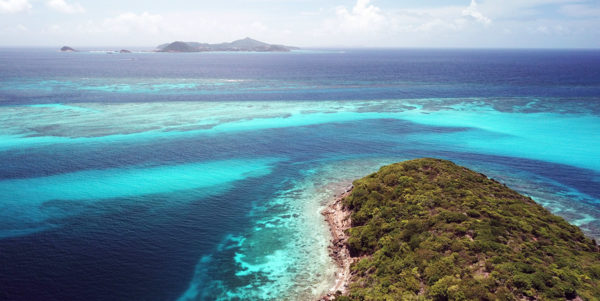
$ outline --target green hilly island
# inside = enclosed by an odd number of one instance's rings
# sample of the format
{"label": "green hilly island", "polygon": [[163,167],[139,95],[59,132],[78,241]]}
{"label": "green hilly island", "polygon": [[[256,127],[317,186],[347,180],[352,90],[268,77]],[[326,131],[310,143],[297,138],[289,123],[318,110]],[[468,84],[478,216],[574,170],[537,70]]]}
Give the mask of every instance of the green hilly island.
{"label": "green hilly island", "polygon": [[552,214],[529,198],[484,175],[443,160],[431,159],[418,159],[382,167],[379,171],[354,182],[354,188],[342,204],[352,212],[347,247],[355,261],[351,267],[352,277],[348,292],[335,300],[600,300],[600,251],[595,241],[585,236],[579,228]]}

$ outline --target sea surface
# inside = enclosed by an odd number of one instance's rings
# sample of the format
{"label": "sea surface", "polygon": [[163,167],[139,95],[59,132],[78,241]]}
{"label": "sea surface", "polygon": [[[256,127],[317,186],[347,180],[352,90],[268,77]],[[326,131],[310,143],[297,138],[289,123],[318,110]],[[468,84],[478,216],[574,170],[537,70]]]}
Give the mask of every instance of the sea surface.
{"label": "sea surface", "polygon": [[345,50],[315,50],[286,53],[150,53],[108,54],[100,52],[59,53],[54,49],[11,49],[0,49],[0,300],[311,300],[332,288],[336,266],[327,253],[330,235],[320,210],[355,179],[375,171],[382,165],[413,158],[426,157],[446,158],[488,175],[529,196],[553,212],[582,228],[589,237],[600,238],[600,50],[433,50],[429,49]]}

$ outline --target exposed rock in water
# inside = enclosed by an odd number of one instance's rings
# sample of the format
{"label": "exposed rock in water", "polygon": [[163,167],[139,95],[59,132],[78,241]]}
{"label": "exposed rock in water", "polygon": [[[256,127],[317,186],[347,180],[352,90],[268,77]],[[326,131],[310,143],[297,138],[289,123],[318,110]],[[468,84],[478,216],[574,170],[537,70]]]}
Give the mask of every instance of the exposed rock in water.
{"label": "exposed rock in water", "polygon": [[62,46],[64,47],[60,48],[60,51],[63,52],[74,52],[78,51],[68,46]]}

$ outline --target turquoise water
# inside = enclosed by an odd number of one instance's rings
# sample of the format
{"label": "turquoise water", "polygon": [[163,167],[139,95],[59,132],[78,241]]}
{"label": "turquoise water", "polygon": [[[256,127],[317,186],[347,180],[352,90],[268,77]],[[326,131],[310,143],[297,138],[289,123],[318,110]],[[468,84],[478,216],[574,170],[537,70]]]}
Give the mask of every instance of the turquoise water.
{"label": "turquoise water", "polygon": [[0,56],[7,69],[0,70],[0,251],[0,299],[24,300],[309,300],[328,292],[333,285],[337,268],[327,252],[330,235],[320,210],[354,180],[375,171],[382,165],[419,157],[444,157],[498,179],[583,229],[586,235],[600,239],[600,88],[597,52],[376,51],[314,52],[275,55],[214,54],[198,55],[131,54],[136,60],[120,61],[119,56],[49,53],[39,49],[25,55],[4,50]]}
{"label": "turquoise water", "polygon": [[[126,198],[133,202],[142,200],[146,195],[167,195],[182,191],[195,191],[194,197],[203,197],[212,194],[220,194],[235,182],[246,178],[263,176],[269,173],[271,165],[275,163],[276,159],[254,160],[228,160],[212,162],[140,168],[133,167],[117,169],[89,170],[37,178],[15,179],[0,181],[0,190],[4,196],[0,208],[2,220],[5,226],[0,233],[0,237],[7,237],[41,230],[45,227],[55,226],[50,220],[80,213],[78,209],[95,202],[107,199]],[[176,201],[184,201],[181,197]],[[23,229],[23,224],[29,228]]]}
{"label": "turquoise water", "polygon": [[[230,102],[208,103],[167,103],[107,105],[89,104],[66,105],[58,104],[3,108],[4,135],[0,136],[0,148],[5,148],[67,143],[97,143],[136,139],[150,139],[199,135],[212,135],[232,132],[265,130],[274,128],[308,126],[326,123],[358,121],[372,119],[398,119],[425,125],[453,128],[469,128],[468,133],[460,132],[455,135],[446,135],[447,142],[441,141],[436,134],[419,134],[415,139],[427,140],[429,135],[438,143],[442,142],[457,150],[470,150],[477,152],[535,159],[596,170],[600,170],[600,161],[594,159],[594,150],[600,149],[600,140],[594,138],[600,131],[600,117],[594,114],[545,112],[537,113],[499,112],[489,105],[476,102],[457,105],[450,105],[442,109],[428,110],[419,107],[422,100],[388,100],[375,102],[305,102],[287,103],[283,102],[243,103]],[[35,114],[36,120],[22,119],[22,114]],[[368,110],[378,104],[384,109],[380,112]],[[29,128],[31,132],[17,134],[22,128]],[[432,99],[428,101],[440,103],[449,100]],[[56,122],[58,117],[66,119]],[[490,139],[477,139],[482,136]]]}
{"label": "turquoise water", "polygon": [[[433,127],[447,131],[412,131],[402,135],[378,130],[370,133],[369,140],[386,142],[398,149],[396,157],[369,154],[345,156],[326,155],[321,162],[296,162],[284,153],[280,157],[270,154],[248,159],[234,159],[167,165],[156,162],[141,166],[87,170],[39,177],[0,180],[0,190],[4,196],[0,218],[3,222],[2,237],[19,236],[64,226],[59,221],[73,215],[91,214],[84,209],[92,203],[118,199],[122,202],[143,202],[148,195],[162,195],[167,203],[193,202],[211,195],[223,195],[239,181],[254,177],[268,177],[279,163],[297,164],[298,175],[283,180],[285,184],[267,199],[257,201],[248,214],[252,221],[245,232],[226,235],[216,248],[217,252],[232,252],[232,277],[246,279],[247,285],[230,289],[225,284],[207,279],[207,266],[216,265],[213,255],[203,255],[197,263],[188,287],[178,299],[185,300],[220,298],[267,299],[282,295],[302,299],[328,292],[336,269],[327,254],[328,231],[319,212],[334,195],[355,179],[374,171],[381,165],[403,160],[404,149],[412,145],[430,145],[446,152],[486,154],[537,160],[600,172],[599,161],[595,160],[600,146],[595,134],[600,132],[600,116],[589,114],[499,112],[481,100],[429,110],[423,107],[424,100],[387,100],[376,102],[287,102],[106,104],[84,103],[2,107],[4,129],[13,135],[5,135],[0,144],[5,151],[36,151],[47,147],[84,148],[96,145],[111,146],[118,143],[144,144],[159,141],[175,144],[182,140],[196,139],[201,140],[289,128],[309,130],[324,124],[339,125],[381,120]],[[520,174],[503,166],[494,166],[492,175],[530,195],[555,213],[563,215],[592,235],[596,235],[599,213],[595,197],[549,179],[532,178],[530,173]],[[489,172],[490,166],[474,164],[459,158],[483,172]],[[25,114],[36,115],[35,119],[21,117]],[[58,123],[57,116],[69,116]],[[28,126],[28,133],[17,133]],[[179,191],[177,198],[169,197]],[[295,143],[291,136],[287,143]],[[437,99],[430,102],[449,101]]]}

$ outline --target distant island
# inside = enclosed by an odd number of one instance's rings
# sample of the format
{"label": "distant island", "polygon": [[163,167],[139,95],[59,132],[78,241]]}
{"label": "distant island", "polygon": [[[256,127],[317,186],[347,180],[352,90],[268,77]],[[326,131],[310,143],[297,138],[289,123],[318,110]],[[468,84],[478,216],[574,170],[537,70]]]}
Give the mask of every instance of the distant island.
{"label": "distant island", "polygon": [[203,52],[226,51],[257,52],[287,52],[300,49],[298,47],[270,44],[259,41],[249,38],[238,40],[228,43],[213,44],[193,42],[187,42],[177,41],[170,43],[162,44],[157,47],[157,52]]}
{"label": "distant island", "polygon": [[[103,50],[101,51],[97,50],[87,51],[90,52],[104,52],[108,54],[116,54],[114,53],[127,54],[131,53],[133,52],[127,49],[122,49],[120,50]],[[79,52],[79,51],[71,47],[67,46],[64,46],[60,48],[61,53],[62,52]]]}
{"label": "distant island", "polygon": [[342,268],[332,292],[320,300],[597,300],[600,295],[600,251],[596,242],[586,237],[580,229],[548,211],[528,197],[521,195],[494,180],[448,161],[435,159],[418,159],[382,167],[379,171],[354,182],[352,187],[323,212],[332,230],[333,240],[330,253]]}
{"label": "distant island", "polygon": [[[162,44],[156,47],[157,48],[153,52],[169,52],[176,53],[199,52],[214,52],[218,51],[233,52],[289,52],[293,50],[299,50],[300,48],[296,47],[264,43],[250,38],[246,38],[228,43],[212,44],[206,43],[174,41],[176,42]],[[122,49],[118,51],[108,50],[91,50],[88,52],[105,52],[109,54],[119,53],[123,54],[132,53],[132,51],[126,49]],[[78,50],[68,46],[64,46],[60,48],[60,52],[78,52]],[[141,51],[144,52],[151,52],[153,51]]]}
{"label": "distant island", "polygon": [[64,46],[60,48],[60,51],[63,52],[75,52],[78,51],[73,48],[68,46]]}

